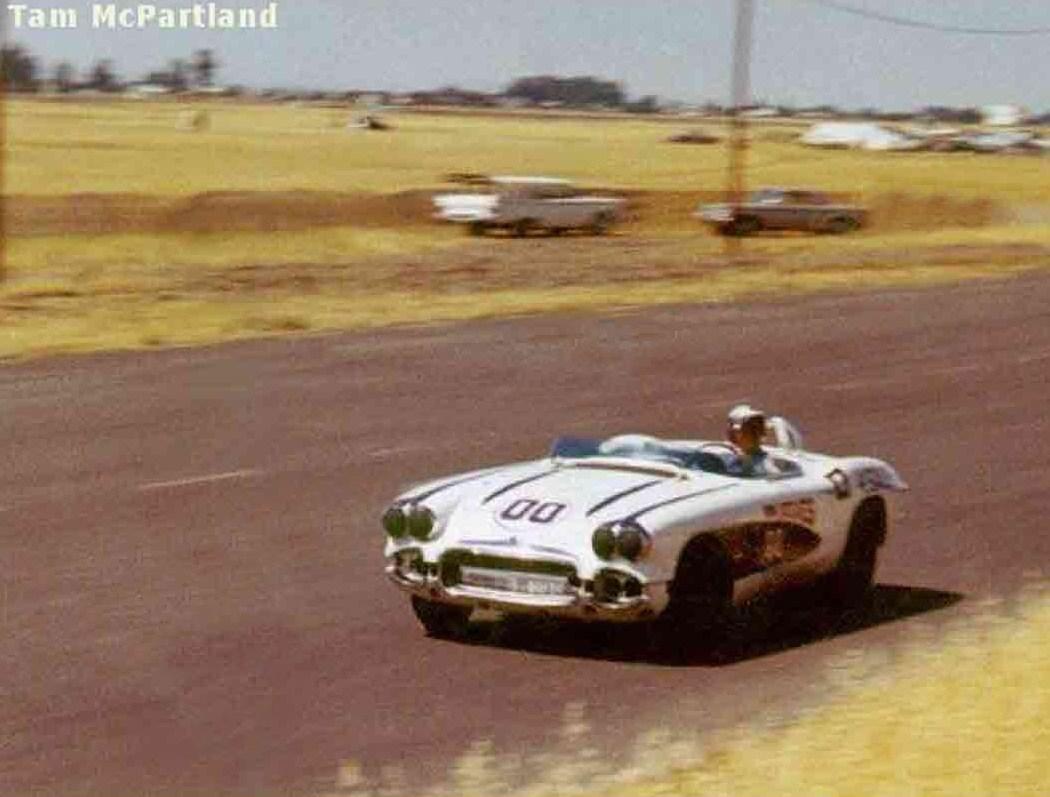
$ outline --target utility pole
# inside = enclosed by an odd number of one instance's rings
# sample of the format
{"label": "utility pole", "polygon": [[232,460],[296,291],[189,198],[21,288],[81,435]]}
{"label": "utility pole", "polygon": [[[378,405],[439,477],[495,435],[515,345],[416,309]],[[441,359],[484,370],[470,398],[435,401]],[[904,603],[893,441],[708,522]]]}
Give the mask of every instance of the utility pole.
{"label": "utility pole", "polygon": [[0,284],[4,283],[7,277],[7,261],[8,243],[6,235],[6,215],[7,209],[4,195],[5,187],[5,162],[8,154],[6,136],[7,118],[7,75],[0,75]]}
{"label": "utility pole", "polygon": [[[750,65],[752,44],[753,0],[736,0],[736,18],[732,66],[730,134],[728,138],[728,161],[726,191],[728,201],[733,204],[743,201],[746,189],[745,171],[748,144],[747,133],[747,120],[742,111],[750,103]],[[726,242],[726,252],[735,254],[739,248],[739,240],[727,235]]]}

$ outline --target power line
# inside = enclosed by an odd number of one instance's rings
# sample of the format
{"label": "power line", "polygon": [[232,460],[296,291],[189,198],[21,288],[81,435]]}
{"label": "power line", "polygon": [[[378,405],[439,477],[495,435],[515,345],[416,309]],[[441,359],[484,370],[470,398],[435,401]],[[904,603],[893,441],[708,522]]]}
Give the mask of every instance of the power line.
{"label": "power line", "polygon": [[1050,27],[1015,29],[987,28],[948,25],[887,14],[856,7],[836,0],[803,0],[801,1],[823,6],[841,12],[894,25],[950,33],[997,36],[1027,36],[1050,35]]}

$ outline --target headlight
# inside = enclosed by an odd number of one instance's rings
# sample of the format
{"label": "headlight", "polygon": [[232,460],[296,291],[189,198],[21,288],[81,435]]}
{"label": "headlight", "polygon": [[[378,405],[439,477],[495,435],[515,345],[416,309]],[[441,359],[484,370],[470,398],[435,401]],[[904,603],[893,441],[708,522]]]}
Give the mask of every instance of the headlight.
{"label": "headlight", "polygon": [[405,509],[402,505],[395,504],[386,510],[382,517],[382,524],[387,534],[391,537],[397,539],[403,538],[408,531],[408,521]]}
{"label": "headlight", "polygon": [[428,508],[420,504],[417,504],[412,506],[407,515],[407,523],[408,533],[414,538],[420,541],[426,541],[430,536],[435,524],[435,517],[433,512]]}
{"label": "headlight", "polygon": [[649,552],[652,542],[650,536],[641,526],[634,522],[629,522],[621,524],[616,540],[616,550],[619,555],[630,561],[635,561],[643,557]]}
{"label": "headlight", "polygon": [[606,560],[610,558],[614,555],[616,548],[616,535],[613,529],[613,524],[604,524],[594,531],[592,539],[592,546],[596,555],[601,559]]}
{"label": "headlight", "polygon": [[602,524],[595,531],[592,538],[592,546],[596,555],[601,559],[606,560],[619,556],[630,561],[635,561],[647,555],[652,545],[652,539],[642,526],[633,520]]}
{"label": "headlight", "polygon": [[387,534],[393,539],[401,540],[408,536],[420,541],[429,541],[437,521],[432,510],[422,504],[396,503],[386,510],[382,517],[382,524]]}

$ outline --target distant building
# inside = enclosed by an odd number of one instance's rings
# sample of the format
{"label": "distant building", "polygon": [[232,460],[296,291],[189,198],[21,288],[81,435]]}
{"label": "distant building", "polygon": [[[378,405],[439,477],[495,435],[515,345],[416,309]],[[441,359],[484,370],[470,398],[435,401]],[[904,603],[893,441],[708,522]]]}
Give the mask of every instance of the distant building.
{"label": "distant building", "polygon": [[748,118],[772,118],[779,115],[778,108],[767,106],[758,106],[745,109],[741,111],[741,115]]}
{"label": "distant building", "polygon": [[816,123],[799,138],[800,142],[809,146],[827,148],[860,149],[881,151],[911,149],[918,145],[915,140],[873,122],[854,122],[831,121]]}
{"label": "distant building", "polygon": [[987,126],[1006,127],[1019,125],[1025,121],[1026,113],[1024,109],[1015,105],[1002,104],[985,106],[980,109],[982,124]]}
{"label": "distant building", "polygon": [[144,97],[164,95],[173,93],[172,89],[167,86],[155,83],[145,82],[147,83],[135,83],[129,84],[126,88],[126,93],[132,97]]}

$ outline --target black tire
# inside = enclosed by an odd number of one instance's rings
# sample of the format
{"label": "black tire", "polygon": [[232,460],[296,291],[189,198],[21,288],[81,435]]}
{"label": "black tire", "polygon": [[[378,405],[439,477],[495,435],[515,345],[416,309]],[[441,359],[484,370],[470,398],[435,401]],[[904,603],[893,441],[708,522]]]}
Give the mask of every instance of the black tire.
{"label": "black tire", "polygon": [[832,234],[844,234],[855,230],[858,226],[856,220],[846,216],[841,217],[835,217],[829,220],[825,226],[825,232]]}
{"label": "black tire", "polygon": [[467,633],[471,611],[470,608],[439,603],[416,596],[412,596],[411,602],[414,613],[426,631],[428,636],[441,639],[459,639],[464,637]]}
{"label": "black tire", "polygon": [[724,226],[724,234],[734,237],[745,237],[756,233],[761,229],[761,225],[758,219],[750,216],[742,216],[732,221]]}
{"label": "black tire", "polygon": [[868,597],[874,583],[878,550],[885,538],[886,524],[886,514],[884,502],[878,498],[868,498],[859,505],[852,518],[845,549],[836,567],[825,579],[825,594],[832,605],[840,609],[848,609],[862,604]]}
{"label": "black tire", "polygon": [[732,602],[733,583],[730,558],[720,542],[711,536],[700,536],[689,542],[680,555],[670,590],[669,603],[654,625],[655,640],[661,647],[675,651],[687,651],[706,644],[721,642],[734,620],[735,612]]}
{"label": "black tire", "polygon": [[592,221],[588,228],[589,232],[593,235],[599,236],[604,235],[608,232],[612,225],[613,219],[608,213],[599,213]]}
{"label": "black tire", "polygon": [[530,232],[537,228],[537,223],[531,219],[518,219],[512,226],[512,232],[515,237],[524,237],[528,236]]}
{"label": "black tire", "polygon": [[473,236],[484,236],[488,230],[488,225],[481,221],[470,222],[468,226],[468,233]]}

